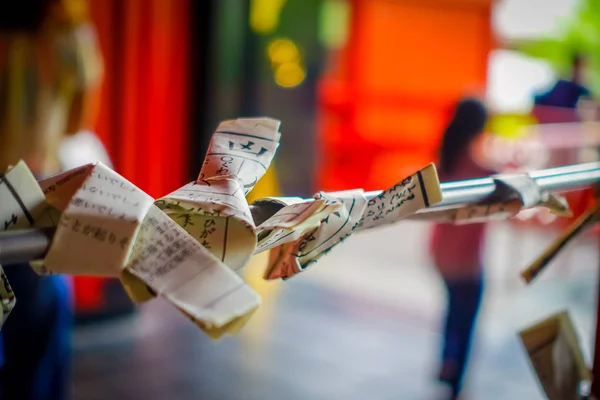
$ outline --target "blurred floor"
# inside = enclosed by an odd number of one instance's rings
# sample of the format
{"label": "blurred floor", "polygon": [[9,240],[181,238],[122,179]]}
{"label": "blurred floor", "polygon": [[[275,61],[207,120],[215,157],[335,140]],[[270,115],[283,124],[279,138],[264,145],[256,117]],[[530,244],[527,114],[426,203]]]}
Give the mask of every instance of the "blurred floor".
{"label": "blurred floor", "polygon": [[[256,266],[248,271],[252,283],[263,295],[264,304],[241,334],[215,343],[165,302],[156,300],[142,307],[136,316],[79,328],[75,338],[75,376],[74,391],[76,399],[197,399],[214,400],[374,399],[432,399],[431,375],[435,368],[444,295],[441,283],[424,252],[414,249],[425,249],[429,226],[411,222],[354,236],[307,272],[286,282],[261,282],[256,278],[261,272]],[[582,240],[570,247],[534,285],[525,288],[519,281],[517,272],[555,236],[554,231],[544,234],[512,230],[504,223],[491,229],[487,268],[487,292],[481,316],[467,387],[468,399],[543,399],[516,335],[518,330],[558,310],[570,309],[580,334],[589,361],[595,318],[597,264],[596,243]]]}

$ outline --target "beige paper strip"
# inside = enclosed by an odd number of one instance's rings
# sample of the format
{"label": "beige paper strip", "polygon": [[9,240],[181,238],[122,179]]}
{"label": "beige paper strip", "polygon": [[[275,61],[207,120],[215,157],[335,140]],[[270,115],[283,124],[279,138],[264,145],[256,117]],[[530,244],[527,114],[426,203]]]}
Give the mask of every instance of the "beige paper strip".
{"label": "beige paper strip", "polygon": [[[0,174],[0,231],[29,228],[34,227],[47,208],[44,200],[44,196],[32,173],[23,161],[19,161],[19,163],[4,174]],[[0,294],[1,310],[0,327],[3,325],[16,303],[16,298],[4,272],[0,266]],[[24,266],[11,266],[11,268],[26,267]]]}
{"label": "beige paper strip", "polygon": [[532,365],[538,377],[540,385],[550,400],[579,400],[578,388],[581,381],[590,380],[590,373],[584,362],[577,335],[571,320],[567,312],[560,312],[520,332],[522,342],[529,356]]}
{"label": "beige paper strip", "polygon": [[441,202],[442,195],[435,165],[431,164],[383,192],[377,197],[367,200],[362,189],[357,190],[317,195],[317,200],[326,200],[326,204],[342,206],[321,220],[318,226],[293,241],[280,239],[277,246],[271,250],[268,269],[265,273],[265,279],[288,278],[304,270],[330,251],[335,246],[340,243],[354,232],[387,224],[400,220],[422,209]]}
{"label": "beige paper strip", "polygon": [[248,118],[221,122],[212,138],[201,172],[197,180],[158,200],[156,204],[203,246],[225,264],[234,270],[238,270],[246,264],[254,252],[256,245],[256,229],[245,197],[267,170],[279,145],[280,134],[278,130],[281,122],[268,118]]}

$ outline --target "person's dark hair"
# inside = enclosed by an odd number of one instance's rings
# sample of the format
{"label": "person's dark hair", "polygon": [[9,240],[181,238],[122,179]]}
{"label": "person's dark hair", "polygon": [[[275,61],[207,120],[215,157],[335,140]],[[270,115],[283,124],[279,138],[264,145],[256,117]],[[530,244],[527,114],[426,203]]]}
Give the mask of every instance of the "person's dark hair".
{"label": "person's dark hair", "polygon": [[51,3],[56,0],[8,0],[1,3],[0,8],[0,33],[4,32],[35,32],[41,27],[50,9]]}
{"label": "person's dark hair", "polygon": [[472,98],[464,98],[458,102],[451,120],[444,132],[439,157],[440,169],[446,173],[451,172],[454,168],[459,157],[465,156],[465,151],[475,138],[482,133],[486,125],[488,116],[487,109],[483,102],[478,99]]}

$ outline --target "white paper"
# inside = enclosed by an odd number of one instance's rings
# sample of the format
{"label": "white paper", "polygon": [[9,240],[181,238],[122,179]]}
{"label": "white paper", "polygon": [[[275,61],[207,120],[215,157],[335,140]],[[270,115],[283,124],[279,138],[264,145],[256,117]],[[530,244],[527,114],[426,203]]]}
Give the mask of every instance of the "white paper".
{"label": "white paper", "polygon": [[494,220],[500,220],[507,219],[516,215],[522,210],[522,205],[520,201],[513,201],[508,203],[497,203],[485,205],[471,205],[459,208],[452,211],[453,215],[452,220],[458,225],[484,222]]}
{"label": "white paper", "polygon": [[251,312],[260,305],[260,297],[236,274],[216,258],[159,209],[153,205],[146,216],[127,265],[129,271],[149,286],[157,293],[168,300],[191,317],[205,329],[219,328]]}
{"label": "white paper", "polygon": [[[34,227],[37,221],[47,208],[44,201],[44,196],[32,173],[23,161],[19,162],[5,174],[0,174],[0,231],[29,228]],[[16,304],[15,295],[1,267],[0,268],[0,299],[1,305],[0,328],[5,321]],[[27,268],[21,264],[20,268]]]}
{"label": "white paper", "polygon": [[[77,275],[119,277],[124,267],[139,228],[148,210],[153,203],[153,199],[124,178],[101,163],[97,163],[90,169],[81,169],[86,172],[84,180],[70,198],[60,196],[61,189],[70,186],[69,182],[77,182],[73,175],[66,174],[55,182],[66,182],[61,186],[56,186],[52,194],[61,200],[54,203],[63,206],[68,198],[68,203],[62,212],[51,246],[44,260],[45,272]],[[61,192],[66,195],[71,194],[71,190],[65,190]]]}
{"label": "white paper", "polygon": [[398,221],[426,207],[436,204],[441,201],[441,190],[435,166],[432,164],[403,180],[373,199],[367,200],[362,189],[317,195],[317,200],[325,200],[327,205],[340,207],[323,218],[311,231],[304,231],[300,238],[293,232],[280,236],[271,250],[268,268],[265,274],[265,279],[288,278],[306,269],[338,244],[355,232]]}
{"label": "white paper", "polygon": [[336,210],[319,221],[319,225],[293,242],[283,244],[271,250],[268,267],[264,274],[265,279],[288,278],[306,269],[327,253],[336,245],[340,243],[352,233],[359,220],[363,217],[367,202],[363,190],[355,190],[335,193],[320,193],[316,202],[325,200],[331,205],[337,205]]}
{"label": "white paper", "polygon": [[531,208],[539,206],[546,207],[553,213],[560,216],[570,216],[571,214],[567,201],[562,196],[542,190],[541,188],[529,174],[523,173],[519,174],[502,174],[493,176],[494,181],[502,183],[513,190],[518,196],[521,201],[521,205],[523,209]]}
{"label": "white paper", "polygon": [[438,203],[442,200],[442,195],[438,176],[434,164],[430,164],[416,173],[404,179],[390,188],[384,191],[378,196],[369,200],[363,216],[356,227],[357,231],[379,226],[398,221],[422,209],[427,208]]}
{"label": "white paper", "polygon": [[43,264],[45,273],[66,273],[75,275],[120,277],[132,299],[137,302],[149,300],[157,294],[169,301],[200,326],[206,333],[215,338],[234,329],[229,325],[242,323],[251,312],[260,305],[260,297],[242,281],[240,277],[218,260],[174,221],[153,204],[155,200],[103,164],[97,163],[72,170],[43,181],[41,185],[47,195],[47,200],[62,212],[52,244]]}
{"label": "white paper", "polygon": [[249,118],[221,122],[213,136],[201,171],[197,180],[160,199],[155,204],[181,226],[204,247],[233,270],[238,270],[246,264],[256,249],[256,229],[245,197],[267,170],[279,145],[280,134],[278,131],[280,122],[269,118]]}
{"label": "white paper", "polygon": [[43,193],[33,175],[29,169],[23,161],[19,161],[17,165],[11,169],[4,175],[0,175],[0,225],[0,230],[4,231],[10,229],[21,229],[33,227],[37,218],[44,213],[46,206]]}
{"label": "white paper", "polygon": [[333,202],[326,199],[315,199],[315,200],[296,202],[288,205],[279,211],[266,221],[257,227],[257,231],[259,239],[255,254],[268,250],[286,243],[295,241],[309,231],[319,227],[325,218],[341,209],[344,206],[338,201]]}
{"label": "white paper", "polygon": [[560,216],[570,216],[571,214],[567,201],[560,195],[543,191],[532,178],[529,174],[501,174],[492,176],[502,194],[514,193],[516,200],[501,202],[494,202],[486,204],[472,204],[457,208],[437,211],[428,215],[424,215],[418,219],[452,222],[459,225],[507,219],[515,216],[522,210],[535,207],[546,207],[554,214]]}

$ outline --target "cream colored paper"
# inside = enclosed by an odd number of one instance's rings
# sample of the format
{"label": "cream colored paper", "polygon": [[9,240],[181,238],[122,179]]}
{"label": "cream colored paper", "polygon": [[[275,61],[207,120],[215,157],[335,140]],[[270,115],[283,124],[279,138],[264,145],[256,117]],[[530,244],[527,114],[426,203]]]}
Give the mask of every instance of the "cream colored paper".
{"label": "cream colored paper", "polygon": [[[91,167],[87,166],[70,173],[66,173],[51,180],[55,183],[45,182],[48,202],[59,209],[62,213],[52,243],[44,260],[45,272],[78,275],[119,277],[126,264],[131,248],[143,219],[153,203],[153,199],[112,170],[101,163],[97,163]],[[54,190],[48,190],[54,186]]]}
{"label": "cream colored paper", "polygon": [[492,177],[496,183],[504,184],[516,192],[521,201],[522,208],[526,209],[540,206],[548,208],[551,212],[559,216],[570,216],[572,215],[567,202],[563,197],[557,194],[544,191],[541,188],[529,174],[524,173],[522,174],[504,174],[496,175]]}
{"label": "cream colored paper", "polygon": [[449,219],[460,225],[465,224],[478,223],[495,220],[502,220],[510,218],[518,214],[523,209],[520,199],[505,203],[496,203],[485,205],[471,205],[453,210],[449,216]]}
{"label": "cream colored paper", "polygon": [[[23,161],[19,161],[17,165],[7,171],[5,175],[0,174],[0,231],[30,228],[34,227],[47,208],[44,200],[44,196],[32,173]],[[16,303],[15,295],[4,272],[0,266],[0,287],[1,317],[0,321],[3,325]],[[23,268],[26,266],[18,265],[10,268]]]}
{"label": "cream colored paper", "polygon": [[351,234],[363,215],[367,204],[367,200],[362,190],[355,190],[333,193],[320,193],[315,201],[324,201],[331,206],[336,206],[335,211],[331,212],[324,218],[317,220],[318,226],[294,241],[280,245],[271,250],[268,266],[264,276],[267,279],[288,278],[306,269]]}
{"label": "cream colored paper", "polygon": [[0,230],[21,229],[34,227],[37,219],[44,213],[47,208],[44,199],[44,195],[33,175],[29,169],[23,161],[19,161],[19,163],[8,171],[5,176],[0,174],[0,224],[1,222]]}
{"label": "cream colored paper", "polygon": [[290,233],[288,237],[280,237],[275,248],[271,249],[268,267],[265,273],[265,279],[288,278],[304,270],[330,251],[334,247],[354,232],[395,222],[408,216],[423,208],[439,203],[442,196],[435,165],[431,164],[421,170],[398,183],[375,198],[367,200],[362,189],[357,190],[317,195],[317,200],[326,200],[327,204],[340,205],[340,208],[321,220],[318,226],[292,241],[287,239],[295,237]]}
{"label": "cream colored paper", "polygon": [[571,212],[565,199],[557,194],[542,191],[541,189],[529,174],[500,174],[492,177],[501,191],[508,193],[509,191],[517,195],[518,200],[506,202],[499,202],[483,205],[471,205],[451,211],[447,218],[454,221],[457,224],[463,224],[478,223],[493,220],[508,219],[518,214],[521,210],[536,207],[543,207],[547,208],[554,214],[561,216],[570,216]]}
{"label": "cream colored paper", "polygon": [[225,333],[237,330],[260,303],[260,297],[225,265],[221,263],[174,221],[153,204],[152,198],[101,163],[97,163],[66,172],[41,182],[48,202],[62,212],[53,242],[45,259],[43,272],[50,273],[120,277],[126,289],[135,302],[146,301],[158,295],[168,300],[195,322],[211,337],[216,338]]}
{"label": "cream colored paper", "polygon": [[259,239],[255,254],[263,252],[286,243],[295,241],[307,232],[320,226],[321,221],[342,208],[342,204],[338,202],[329,202],[325,199],[314,199],[316,200],[295,202],[286,206],[256,228]]}
{"label": "cream colored paper", "polygon": [[193,320],[212,337],[218,337],[230,329],[220,329],[227,326],[235,326],[236,322],[244,321],[248,315],[260,305],[260,297],[236,274],[196,241],[182,228],[155,206],[151,206],[144,220],[127,265],[127,271],[151,288],[153,292],[168,300]]}
{"label": "cream colored paper", "polygon": [[245,197],[267,170],[279,145],[279,121],[268,118],[248,118],[221,122],[212,138],[201,172],[197,180],[158,200],[156,204],[203,246],[224,263],[234,270],[238,270],[246,264],[256,249],[256,229]]}
{"label": "cream colored paper", "polygon": [[590,374],[584,362],[575,329],[567,312],[562,312],[536,324],[520,333],[520,337],[538,377],[540,385],[550,400],[580,400],[578,392],[580,381],[590,380]]}
{"label": "cream colored paper", "polygon": [[439,180],[434,163],[429,165],[384,191],[377,197],[369,200],[364,214],[355,229],[357,231],[392,223],[405,218],[415,213],[419,210],[429,207],[438,203],[442,200],[442,194]]}

